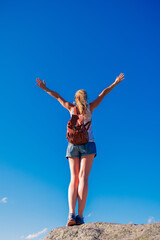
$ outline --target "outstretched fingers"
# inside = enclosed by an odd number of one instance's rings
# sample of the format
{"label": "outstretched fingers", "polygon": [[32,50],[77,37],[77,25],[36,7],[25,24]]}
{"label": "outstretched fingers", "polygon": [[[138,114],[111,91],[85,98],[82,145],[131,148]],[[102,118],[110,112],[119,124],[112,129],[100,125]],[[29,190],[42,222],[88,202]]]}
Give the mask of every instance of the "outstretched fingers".
{"label": "outstretched fingers", "polygon": [[38,79],[37,77],[36,81],[39,83],[42,82],[39,77]]}
{"label": "outstretched fingers", "polygon": [[121,80],[124,80],[124,74],[122,72],[119,76]]}
{"label": "outstretched fingers", "polygon": [[[36,85],[40,87],[40,86],[42,82],[39,77],[38,79],[37,77],[36,81],[37,81]],[[43,79],[43,81],[44,81],[44,80]],[[38,83],[38,84],[37,85],[37,83]]]}
{"label": "outstretched fingers", "polygon": [[124,77],[124,73],[121,73],[120,76],[123,77]]}

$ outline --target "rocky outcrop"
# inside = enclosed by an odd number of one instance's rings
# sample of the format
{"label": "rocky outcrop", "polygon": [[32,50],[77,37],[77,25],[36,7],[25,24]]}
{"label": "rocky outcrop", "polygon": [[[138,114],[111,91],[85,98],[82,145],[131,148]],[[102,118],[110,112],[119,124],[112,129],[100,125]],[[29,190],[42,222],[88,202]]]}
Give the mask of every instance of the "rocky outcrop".
{"label": "rocky outcrop", "polygon": [[59,227],[52,230],[44,239],[45,240],[160,240],[160,223],[144,224],[140,225],[134,224],[124,224],[110,223],[98,222],[95,222],[91,223],[87,223],[80,225],[69,226]]}

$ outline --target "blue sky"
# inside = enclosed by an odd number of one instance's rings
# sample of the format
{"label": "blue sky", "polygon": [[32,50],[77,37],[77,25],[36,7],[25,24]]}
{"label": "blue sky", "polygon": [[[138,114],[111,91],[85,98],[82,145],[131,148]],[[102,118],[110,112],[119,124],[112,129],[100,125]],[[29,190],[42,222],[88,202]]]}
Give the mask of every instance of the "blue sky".
{"label": "blue sky", "polygon": [[70,174],[68,161],[65,156],[67,146],[66,133],[66,127],[70,116],[68,111],[55,99],[36,86],[36,77],[46,81],[46,86],[57,92],[65,99],[70,102],[74,102],[74,93],[81,88],[87,90],[89,102],[94,100],[104,88],[110,86],[122,71],[125,75],[125,79],[111,91],[93,113],[93,132],[97,147],[97,156],[94,160],[89,180],[89,190],[84,215],[86,222],[97,222],[135,223],[139,224],[156,222],[160,221],[160,194],[159,190],[160,178],[160,154],[159,141],[160,129],[159,92],[160,86],[159,79],[160,33],[159,29],[160,21],[159,13],[160,7],[159,1],[143,0],[129,1],[125,0],[101,1],[61,1],[16,1],[0,1],[0,30],[1,34],[0,43],[0,74],[1,84],[0,105],[1,109],[0,126],[0,221],[1,230],[0,238],[4,240],[33,239],[40,240],[51,230],[56,227],[65,226],[68,214],[68,186],[70,179]]}

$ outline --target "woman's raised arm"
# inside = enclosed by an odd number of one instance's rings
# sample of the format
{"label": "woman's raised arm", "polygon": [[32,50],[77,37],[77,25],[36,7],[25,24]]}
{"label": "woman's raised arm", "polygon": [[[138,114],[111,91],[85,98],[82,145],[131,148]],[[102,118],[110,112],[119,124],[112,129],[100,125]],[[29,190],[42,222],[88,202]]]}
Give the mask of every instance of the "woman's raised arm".
{"label": "woman's raised arm", "polygon": [[118,84],[123,80],[124,80],[124,74],[122,73],[116,78],[115,82],[101,92],[97,98],[98,99],[96,99],[92,102],[90,104],[90,111],[93,112],[93,111],[101,102],[106,95]]}
{"label": "woman's raised arm", "polygon": [[46,84],[44,80],[43,79],[43,83],[38,77],[36,80],[37,81],[36,85],[40,87],[40,88],[44,90],[53,97],[57,99],[61,104],[62,106],[66,108],[66,109],[70,111],[73,106],[74,106],[73,104],[66,101],[59,95],[61,94],[56,93],[58,92],[53,91],[46,87]]}

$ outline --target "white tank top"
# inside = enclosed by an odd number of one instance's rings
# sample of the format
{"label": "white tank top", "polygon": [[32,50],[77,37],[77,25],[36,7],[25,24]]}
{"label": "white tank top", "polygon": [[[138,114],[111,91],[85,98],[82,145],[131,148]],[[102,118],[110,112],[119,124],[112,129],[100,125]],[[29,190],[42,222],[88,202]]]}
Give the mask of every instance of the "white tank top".
{"label": "white tank top", "polygon": [[[84,124],[88,122],[89,121],[91,121],[91,122],[90,126],[88,130],[89,142],[95,142],[93,135],[92,129],[92,115],[90,110],[90,106],[88,103],[87,112],[86,110],[87,116],[87,118],[83,118],[84,120]],[[71,117],[74,113],[74,108],[73,107],[71,111],[70,112]]]}

